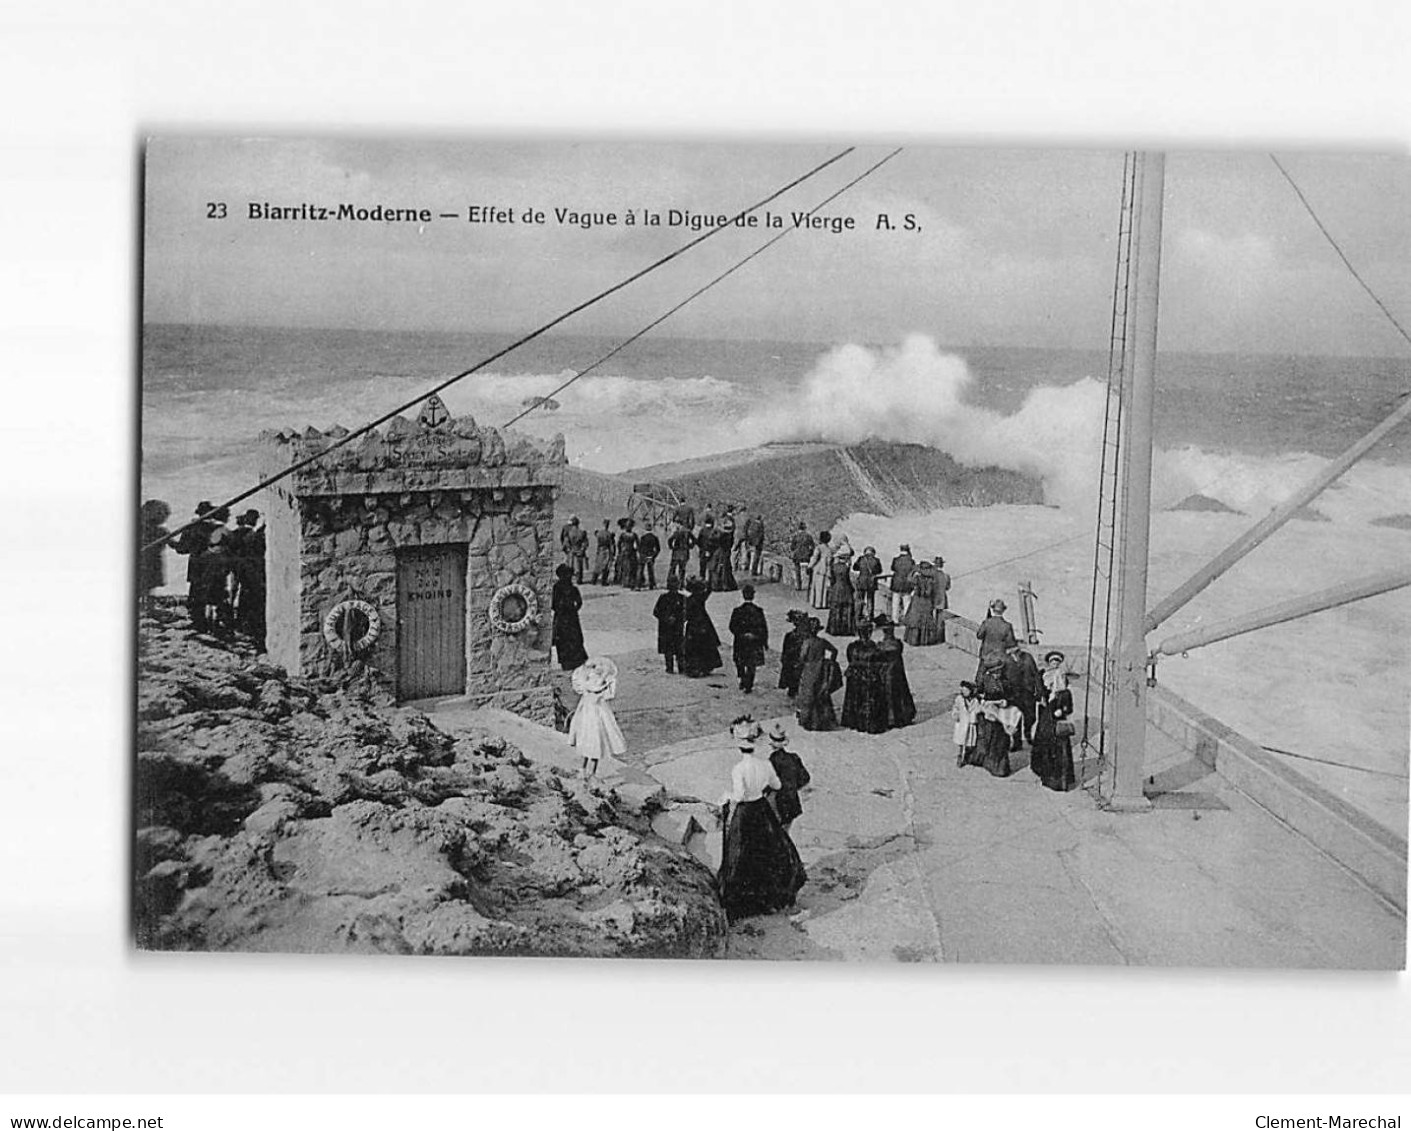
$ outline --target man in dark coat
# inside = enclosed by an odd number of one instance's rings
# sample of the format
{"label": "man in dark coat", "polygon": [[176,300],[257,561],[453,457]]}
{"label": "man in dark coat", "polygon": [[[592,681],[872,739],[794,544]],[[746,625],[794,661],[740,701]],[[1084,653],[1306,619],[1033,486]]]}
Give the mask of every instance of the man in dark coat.
{"label": "man in dark coat", "polygon": [[856,575],[854,586],[855,619],[859,621],[865,619],[876,621],[875,597],[882,568],[874,547],[867,546],[852,568]]}
{"label": "man in dark coat", "polygon": [[776,722],[771,728],[768,735],[771,745],[770,762],[781,784],[780,790],[770,792],[769,796],[781,824],[787,831],[791,824],[803,811],[799,795],[801,789],[810,783],[811,778],[799,755],[787,749],[787,735],[782,724]]}
{"label": "man in dark coat", "polygon": [[640,537],[638,544],[639,568],[648,588],[653,590],[657,588],[655,573],[655,563],[661,551],[661,542],[650,523]]}
{"label": "man in dark coat", "polygon": [[1014,735],[1012,750],[1020,750],[1024,741],[1031,742],[1037,706],[1044,693],[1042,677],[1032,656],[1016,643],[1006,650],[1002,676],[1009,702],[1018,707],[1023,717],[1023,723]]}
{"label": "man in dark coat", "polygon": [[748,569],[752,577],[758,577],[760,573],[765,542],[765,526],[762,517],[757,513],[751,513],[744,522],[743,536]]}
{"label": "man in dark coat", "polygon": [[740,691],[747,693],[752,692],[757,668],[764,663],[764,655],[768,645],[768,631],[764,611],[752,602],[756,591],[752,585],[747,584],[741,588],[742,602],[732,613],[729,623],[729,630],[734,638],[733,657],[737,669]]}
{"label": "man in dark coat", "polygon": [[977,679],[986,668],[1001,665],[1009,648],[1018,644],[1013,627],[1002,615],[1006,610],[1005,602],[997,597],[990,602],[988,615],[976,631],[978,650]]}
{"label": "man in dark coat", "polygon": [[675,578],[679,586],[684,584],[688,569],[690,553],[694,543],[694,536],[688,527],[676,525],[668,535],[667,544],[670,554],[667,579]]}
{"label": "man in dark coat", "polygon": [[682,643],[685,620],[685,597],[680,591],[680,583],[675,573],[670,573],[666,580],[666,591],[658,598],[652,613],[658,623],[658,637],[657,650],[664,658],[666,672],[674,674]]}
{"label": "man in dark coat", "polygon": [[187,575],[188,590],[186,602],[192,628],[198,632],[209,632],[206,601],[207,581],[206,556],[209,550],[211,535],[218,525],[212,519],[214,509],[209,501],[200,501],[195,510],[196,520],[182,529],[173,544],[174,552],[188,556]]}
{"label": "man in dark coat", "polygon": [[908,544],[900,544],[899,553],[892,561],[889,587],[891,595],[891,619],[896,623],[901,623],[910,606],[914,582],[913,576],[916,566]]}
{"label": "man in dark coat", "polygon": [[689,504],[683,495],[681,501],[672,513],[672,521],[687,531],[694,531],[696,521],[695,508]]}
{"label": "man in dark coat", "polygon": [[263,652],[265,642],[265,614],[266,596],[265,563],[266,533],[263,526],[258,525],[260,516],[258,510],[250,509],[238,517],[235,529],[231,531],[228,540],[235,583],[235,606],[234,613],[236,629],[251,638]]}
{"label": "man in dark coat", "polygon": [[714,520],[707,511],[701,527],[696,537],[698,551],[699,567],[698,576],[703,580],[707,578],[711,565],[720,543],[720,536],[714,525]]}
{"label": "man in dark coat", "polygon": [[603,519],[603,529],[596,532],[596,553],[592,580],[595,584],[606,585],[611,581],[615,550],[615,540],[611,530],[611,520]]}
{"label": "man in dark coat", "polygon": [[565,558],[565,562],[573,568],[573,579],[576,584],[582,585],[587,562],[589,541],[587,531],[582,528],[578,516],[572,516],[568,525],[564,527],[561,533],[561,543]]}
{"label": "man in dark coat", "polygon": [[815,544],[813,537],[808,531],[806,523],[801,521],[797,529],[790,537],[789,550],[790,558],[794,566],[794,586],[796,591],[802,591],[807,587],[806,574],[807,566],[813,555]]}

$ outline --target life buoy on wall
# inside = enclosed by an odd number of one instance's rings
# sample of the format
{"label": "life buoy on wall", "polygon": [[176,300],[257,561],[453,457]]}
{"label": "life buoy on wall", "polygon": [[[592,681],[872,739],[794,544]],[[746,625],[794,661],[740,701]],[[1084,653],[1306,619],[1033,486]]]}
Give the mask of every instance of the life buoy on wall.
{"label": "life buoy on wall", "polygon": [[353,655],[359,655],[369,650],[378,639],[381,629],[381,617],[376,607],[367,601],[359,599],[348,599],[335,604],[325,616],[322,623],[323,636],[331,649]]}
{"label": "life buoy on wall", "polygon": [[520,582],[513,582],[498,589],[492,597],[489,608],[489,620],[494,631],[504,634],[517,634],[539,622],[539,608],[537,595],[530,587]]}

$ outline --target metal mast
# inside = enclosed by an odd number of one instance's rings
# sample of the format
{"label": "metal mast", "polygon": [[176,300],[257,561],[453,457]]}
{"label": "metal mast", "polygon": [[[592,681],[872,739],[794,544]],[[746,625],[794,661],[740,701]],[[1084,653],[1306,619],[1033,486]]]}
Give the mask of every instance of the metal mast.
{"label": "metal mast", "polygon": [[1131,331],[1130,374],[1123,391],[1126,402],[1122,411],[1120,523],[1118,546],[1117,644],[1113,674],[1112,761],[1114,782],[1110,805],[1114,810],[1137,811],[1151,807],[1143,792],[1147,686],[1146,607],[1149,549],[1155,377],[1164,180],[1164,153],[1140,153],[1136,155],[1134,193],[1137,204],[1132,255],[1133,288],[1127,312]]}

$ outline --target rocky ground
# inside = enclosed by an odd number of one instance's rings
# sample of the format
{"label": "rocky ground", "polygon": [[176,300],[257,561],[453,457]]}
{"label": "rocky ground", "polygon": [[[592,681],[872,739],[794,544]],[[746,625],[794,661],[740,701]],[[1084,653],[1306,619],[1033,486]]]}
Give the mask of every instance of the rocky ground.
{"label": "rocky ground", "polygon": [[134,920],[139,946],[166,949],[602,956],[709,957],[722,953],[727,931],[708,869],[680,847],[652,834],[651,823],[666,802],[661,789],[634,782],[592,787],[552,767],[531,764],[516,747],[487,729],[446,732],[424,715],[297,679],[241,650],[192,633],[182,610],[168,603],[140,623],[135,777]]}

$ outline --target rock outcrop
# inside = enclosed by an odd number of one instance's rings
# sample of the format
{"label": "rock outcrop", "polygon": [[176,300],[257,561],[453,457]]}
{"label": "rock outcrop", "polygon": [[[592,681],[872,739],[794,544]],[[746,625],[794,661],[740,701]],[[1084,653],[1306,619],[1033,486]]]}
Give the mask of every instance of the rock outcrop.
{"label": "rock outcrop", "polygon": [[134,917],[139,946],[168,949],[596,956],[708,957],[720,953],[727,929],[707,870],[683,848],[652,833],[661,800],[648,789],[619,795],[531,765],[515,747],[492,733],[449,734],[415,711],[383,707],[348,691],[287,677],[282,669],[191,635],[184,617],[170,606],[141,621],[135,778]]}

